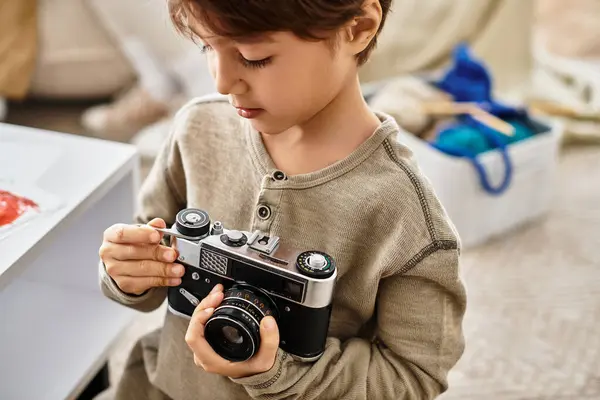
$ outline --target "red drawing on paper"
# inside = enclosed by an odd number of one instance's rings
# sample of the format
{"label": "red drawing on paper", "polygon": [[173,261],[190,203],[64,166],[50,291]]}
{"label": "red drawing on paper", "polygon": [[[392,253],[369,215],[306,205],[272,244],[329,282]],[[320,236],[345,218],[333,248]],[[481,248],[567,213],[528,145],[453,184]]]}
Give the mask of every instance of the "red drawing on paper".
{"label": "red drawing on paper", "polygon": [[29,199],[4,190],[0,190],[0,227],[13,223],[15,220],[28,211],[33,210],[39,210],[39,206],[33,201]]}

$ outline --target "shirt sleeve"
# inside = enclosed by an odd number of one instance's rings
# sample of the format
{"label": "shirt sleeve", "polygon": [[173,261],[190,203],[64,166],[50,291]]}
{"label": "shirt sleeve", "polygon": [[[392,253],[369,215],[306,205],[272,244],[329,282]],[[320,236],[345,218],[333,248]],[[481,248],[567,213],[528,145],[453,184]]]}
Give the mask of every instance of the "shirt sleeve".
{"label": "shirt sleeve", "polygon": [[[155,218],[162,218],[168,226],[172,224],[178,211],[186,207],[186,193],[185,176],[177,139],[178,133],[185,124],[186,116],[181,111],[176,118],[168,138],[164,142],[160,152],[140,189],[138,197],[138,205],[135,217],[137,223],[144,224]],[[99,270],[100,286],[104,295],[117,302],[140,311],[149,312],[159,307],[165,301],[167,294],[166,288],[153,288],[139,296],[131,295],[123,292],[106,272],[104,264],[100,261]]]}
{"label": "shirt sleeve", "polygon": [[406,272],[407,266],[399,266],[396,273],[381,279],[377,296],[375,338],[371,341],[355,337],[344,342],[334,338],[328,338],[326,348],[322,357],[314,363],[301,362],[279,349],[274,367],[267,372],[249,377],[232,380],[242,385],[254,399],[417,399],[433,399],[446,390],[448,372],[457,362],[464,350],[462,321],[466,305],[466,294],[459,276],[459,251],[455,249],[442,249],[433,247],[433,251],[426,247],[419,255],[422,259]]}
{"label": "shirt sleeve", "polygon": [[100,286],[103,294],[110,299],[133,309],[144,312],[150,312],[158,308],[165,301],[167,294],[167,288],[153,288],[138,296],[126,293],[121,290],[113,279],[107,273],[104,265],[100,260],[99,267]]}

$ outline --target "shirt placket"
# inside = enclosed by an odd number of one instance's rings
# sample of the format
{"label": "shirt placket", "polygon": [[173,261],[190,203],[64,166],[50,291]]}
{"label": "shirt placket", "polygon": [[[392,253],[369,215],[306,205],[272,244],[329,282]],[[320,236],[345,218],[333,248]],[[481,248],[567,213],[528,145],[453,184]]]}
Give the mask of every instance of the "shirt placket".
{"label": "shirt placket", "polygon": [[272,224],[278,212],[280,212],[281,187],[288,177],[281,171],[277,170],[273,170],[262,178],[260,191],[255,206],[253,222],[253,230],[258,230],[266,234],[270,233]]}

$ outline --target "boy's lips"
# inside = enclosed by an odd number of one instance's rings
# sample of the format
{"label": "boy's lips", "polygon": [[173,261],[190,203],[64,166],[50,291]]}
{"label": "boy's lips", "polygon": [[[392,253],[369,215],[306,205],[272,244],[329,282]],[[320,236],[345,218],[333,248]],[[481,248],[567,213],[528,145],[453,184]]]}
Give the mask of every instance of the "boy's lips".
{"label": "boy's lips", "polygon": [[258,108],[250,108],[244,107],[234,106],[241,117],[251,119],[256,117],[265,110]]}

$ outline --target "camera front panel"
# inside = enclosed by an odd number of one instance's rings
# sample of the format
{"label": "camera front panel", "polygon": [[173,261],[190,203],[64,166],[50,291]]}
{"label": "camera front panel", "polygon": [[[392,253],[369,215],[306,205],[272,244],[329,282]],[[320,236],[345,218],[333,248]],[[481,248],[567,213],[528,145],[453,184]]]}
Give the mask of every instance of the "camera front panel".
{"label": "camera front panel", "polygon": [[[280,347],[285,351],[304,360],[316,360],[324,351],[329,325],[333,292],[337,274],[331,258],[324,253],[316,251],[300,251],[280,244],[278,238],[244,232],[216,230],[209,235],[204,223],[202,232],[194,232],[183,235],[179,232],[172,237],[172,246],[178,250],[179,256],[178,260],[186,269],[180,286],[168,288],[168,300],[170,312],[189,318],[198,305],[217,284],[222,284],[225,291],[234,288],[212,316],[215,324],[207,323],[213,336],[211,346],[223,347],[224,357],[233,360],[238,356],[243,358],[249,355],[237,354],[238,350],[250,342],[254,342],[250,347],[254,349],[260,340],[257,324],[263,316],[253,312],[248,303],[255,302],[260,306],[263,301],[255,298],[254,293],[264,300],[260,292],[267,296],[272,307],[280,332]],[[245,335],[239,346],[239,333],[250,332],[250,336]],[[241,285],[249,288],[250,292],[239,289]],[[201,213],[196,212],[189,214],[193,217]],[[244,326],[244,318],[249,325]]]}
{"label": "camera front panel", "polygon": [[[272,295],[271,298],[275,304],[277,311],[277,322],[280,333],[280,347],[285,351],[295,356],[307,359],[318,357],[324,350],[328,330],[331,311],[331,305],[319,308],[308,307],[286,298]],[[223,285],[225,291],[237,283],[245,283],[263,290],[270,292],[261,286],[261,281],[255,279],[250,282],[234,280],[234,276],[222,276],[202,268],[184,264],[185,270],[181,285],[168,289],[168,299],[170,311],[190,318],[196,307],[210,292],[219,283]],[[240,264],[226,271],[233,275],[236,270],[244,269],[250,275],[257,271],[254,266]]]}
{"label": "camera front panel", "polygon": [[185,270],[181,285],[168,288],[168,300],[169,308],[174,312],[183,316],[191,317],[196,307],[202,299],[206,297],[215,286],[220,283],[227,289],[232,286],[234,282],[230,280],[192,266],[183,263]]}
{"label": "camera front panel", "polygon": [[323,353],[327,336],[331,311],[331,305],[321,308],[312,308],[303,306],[288,300],[277,298],[275,302],[280,314],[278,322],[278,326],[280,333],[280,345],[281,349],[295,356],[309,360],[316,358]]}

